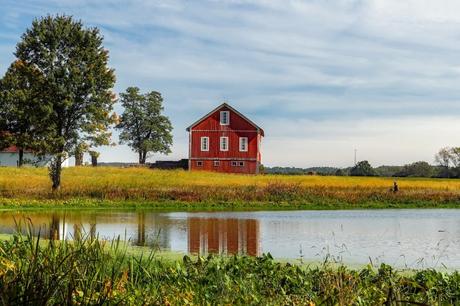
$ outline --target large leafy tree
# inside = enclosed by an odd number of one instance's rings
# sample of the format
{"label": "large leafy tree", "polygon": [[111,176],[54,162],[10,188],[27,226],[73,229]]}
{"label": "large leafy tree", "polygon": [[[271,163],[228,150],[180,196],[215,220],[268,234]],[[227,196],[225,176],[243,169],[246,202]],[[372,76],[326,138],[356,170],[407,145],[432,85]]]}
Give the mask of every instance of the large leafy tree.
{"label": "large leafy tree", "polygon": [[68,152],[74,152],[77,146],[83,142],[96,146],[109,143],[110,134],[107,129],[114,121],[114,117],[111,113],[115,102],[114,96],[111,90],[115,81],[114,71],[108,67],[108,51],[102,46],[103,38],[97,28],[85,28],[81,21],[76,21],[72,17],[59,15],[46,17],[34,20],[31,27],[23,35],[17,46],[15,54],[18,59],[39,73],[41,81],[39,90],[41,94],[38,102],[34,102],[35,107],[46,109],[46,115],[34,122],[43,131],[46,142],[41,144],[39,150],[43,154],[48,154],[53,156],[50,167],[50,175],[53,185],[53,189],[59,189],[61,182],[61,165]]}
{"label": "large leafy tree", "polygon": [[141,95],[139,88],[135,87],[128,87],[126,92],[120,94],[121,103],[125,109],[116,128],[121,129],[120,140],[121,143],[127,143],[139,156],[139,164],[145,164],[147,157],[149,153],[160,153],[167,154],[171,152],[170,148],[172,144],[172,134],[171,136],[172,126],[170,121],[167,116],[162,115],[163,107],[163,99],[160,93],[153,91]]}
{"label": "large leafy tree", "polygon": [[32,66],[28,65],[20,60],[13,62],[0,82],[0,147],[5,147],[14,145],[18,148],[19,156],[18,165],[20,168],[23,164],[24,149],[29,149],[37,151],[45,141],[43,138],[45,128],[40,126],[39,121],[47,115],[47,109],[39,102],[42,94],[41,89],[44,81],[40,72]]}
{"label": "large leafy tree", "polygon": [[453,157],[452,154],[452,149],[448,147],[443,147],[445,148],[441,148],[435,156],[435,162],[441,167],[441,171],[439,175],[442,177],[450,177],[450,165]]}
{"label": "large leafy tree", "polygon": [[375,171],[372,167],[368,161],[359,161],[355,166],[351,168],[350,173],[351,176],[376,176],[376,172]]}

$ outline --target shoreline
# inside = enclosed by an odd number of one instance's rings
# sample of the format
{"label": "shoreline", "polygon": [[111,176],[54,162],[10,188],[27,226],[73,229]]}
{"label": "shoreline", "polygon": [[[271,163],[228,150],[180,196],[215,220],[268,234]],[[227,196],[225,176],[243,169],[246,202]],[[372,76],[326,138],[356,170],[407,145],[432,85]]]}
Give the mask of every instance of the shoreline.
{"label": "shoreline", "polygon": [[352,203],[333,201],[314,203],[290,202],[202,202],[166,201],[137,201],[82,199],[78,198],[66,200],[62,200],[10,199],[0,198],[0,211],[21,210],[42,210],[46,209],[61,210],[75,210],[79,209],[98,210],[138,210],[165,211],[277,211],[316,210],[367,210],[404,209],[460,209],[460,203],[456,202],[447,202],[439,203],[432,201],[409,203],[398,203],[376,202]]}

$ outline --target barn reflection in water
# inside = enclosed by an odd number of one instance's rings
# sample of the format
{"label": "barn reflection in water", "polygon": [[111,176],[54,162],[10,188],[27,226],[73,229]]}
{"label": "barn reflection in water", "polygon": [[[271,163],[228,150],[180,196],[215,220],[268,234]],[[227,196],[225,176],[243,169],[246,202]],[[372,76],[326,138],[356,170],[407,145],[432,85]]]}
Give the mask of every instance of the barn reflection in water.
{"label": "barn reflection in water", "polygon": [[188,249],[189,253],[204,255],[211,253],[226,255],[247,255],[256,256],[260,255],[259,240],[259,221],[252,219],[232,219],[210,218],[188,218]]}

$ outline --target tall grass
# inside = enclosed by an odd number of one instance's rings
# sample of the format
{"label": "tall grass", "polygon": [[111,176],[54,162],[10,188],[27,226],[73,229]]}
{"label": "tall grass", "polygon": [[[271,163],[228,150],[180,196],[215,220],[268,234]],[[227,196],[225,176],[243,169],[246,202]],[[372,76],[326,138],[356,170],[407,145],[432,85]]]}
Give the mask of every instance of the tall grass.
{"label": "tall grass", "polygon": [[393,178],[375,178],[265,175],[254,176],[182,171],[152,170],[145,168],[103,168],[80,167],[64,169],[61,191],[52,193],[46,169],[34,168],[0,168],[0,202],[6,204],[14,200],[39,201],[61,201],[73,199],[88,199],[102,201],[164,201],[228,203],[233,202],[252,202],[319,204],[333,208],[344,204],[357,207],[376,206],[384,202],[388,206],[400,204],[414,205],[418,203],[429,206],[448,205],[456,205],[460,203],[460,180],[436,179],[398,179],[400,191],[396,193],[389,191],[393,184]]}
{"label": "tall grass", "polygon": [[389,266],[383,265],[377,270],[370,267],[360,270],[354,270],[341,266],[337,268],[326,264],[313,267],[292,265],[275,262],[269,254],[257,258],[247,257],[212,257],[192,259],[186,256],[181,261],[171,262],[158,259],[154,252],[142,255],[130,255],[126,246],[117,241],[109,242],[86,238],[74,241],[45,241],[29,236],[16,235],[10,240],[0,241],[0,304],[5,305],[116,305],[231,305],[383,305],[452,305],[460,303],[460,274],[456,272],[450,274],[429,270],[401,273],[394,270]]}

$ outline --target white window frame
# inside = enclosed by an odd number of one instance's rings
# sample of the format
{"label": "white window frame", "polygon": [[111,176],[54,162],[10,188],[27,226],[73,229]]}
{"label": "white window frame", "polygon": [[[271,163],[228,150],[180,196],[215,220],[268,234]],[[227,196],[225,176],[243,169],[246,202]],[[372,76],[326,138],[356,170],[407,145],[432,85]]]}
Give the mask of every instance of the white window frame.
{"label": "white window frame", "polygon": [[196,166],[199,167],[203,167],[204,164],[203,161],[196,161]]}
{"label": "white window frame", "polygon": [[[227,136],[221,136],[220,139],[220,151],[227,152],[229,149],[229,137]],[[226,147],[223,146],[223,141],[225,138]]]}
{"label": "white window frame", "polygon": [[[230,123],[230,112],[228,111],[221,111],[220,114],[220,125],[229,125]],[[225,118],[225,117],[223,116],[226,116],[226,121],[225,123],[223,119]]]}
{"label": "white window frame", "polygon": [[[201,137],[200,140],[200,145],[201,151],[208,152],[209,150],[209,137]],[[205,144],[207,145],[204,145]]]}
{"label": "white window frame", "polygon": [[[239,137],[239,151],[242,152],[248,152],[248,137]],[[243,144],[244,143],[245,146],[244,147],[243,149]],[[245,141],[245,144],[244,142],[242,141]]]}
{"label": "white window frame", "polygon": [[214,168],[215,167],[219,167],[220,165],[220,161],[219,160],[215,160],[213,163]]}
{"label": "white window frame", "polygon": [[245,162],[243,161],[239,161],[238,164],[239,167],[244,167],[245,166]]}
{"label": "white window frame", "polygon": [[237,167],[238,166],[238,162],[236,161],[231,161],[231,166],[233,167]]}

